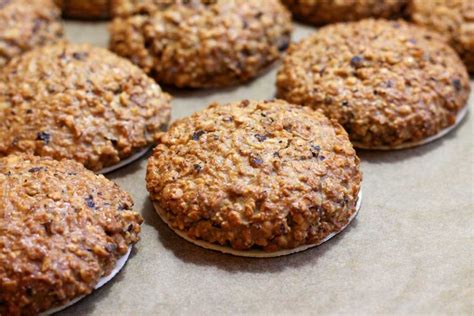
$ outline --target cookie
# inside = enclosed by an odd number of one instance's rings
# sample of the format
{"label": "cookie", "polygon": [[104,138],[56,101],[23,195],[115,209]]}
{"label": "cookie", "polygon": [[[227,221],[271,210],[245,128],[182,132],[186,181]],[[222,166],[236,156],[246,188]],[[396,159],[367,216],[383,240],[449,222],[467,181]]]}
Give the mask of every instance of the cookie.
{"label": "cookie", "polygon": [[131,246],[139,240],[141,216],[132,210],[133,202],[129,195],[112,182],[87,170],[77,162],[70,160],[57,161],[50,158],[22,155],[12,155],[0,159],[0,253],[0,315],[14,315],[37,314],[53,307],[61,306],[74,299],[90,293],[101,279],[113,271],[119,259],[128,253]]}
{"label": "cookie", "polygon": [[326,115],[337,120],[345,128],[354,144],[359,147],[374,149],[403,148],[418,145],[435,135],[442,135],[443,131],[456,123],[464,111],[470,90],[468,74],[457,54],[435,33],[402,21],[368,20],[330,25],[322,28],[309,37],[291,46],[282,66],[277,75],[277,95],[290,102],[323,110]]}
{"label": "cookie", "polygon": [[120,55],[129,59],[154,77],[158,82],[179,87],[205,88],[229,86],[248,81],[255,77],[276,60],[289,44],[292,27],[290,13],[276,0],[259,1],[255,0],[219,0],[215,1],[195,0],[186,1],[181,0],[159,6],[149,14],[137,14],[127,17],[116,18],[111,25],[110,49]]}
{"label": "cookie", "polygon": [[[112,10],[113,16],[118,17],[125,17],[130,16],[136,14],[150,14],[155,11],[164,9],[168,6],[179,1],[186,2],[181,0],[112,0]],[[210,3],[216,0],[202,0],[202,2],[206,2]]]}
{"label": "cookie", "polygon": [[60,19],[60,11],[55,5],[52,0],[0,0],[0,69],[12,58],[36,47],[51,44],[56,42],[63,37],[63,28]]}
{"label": "cookie", "polygon": [[417,0],[411,0],[409,10],[412,21],[416,23],[427,27],[443,34],[449,38],[450,43],[458,53],[468,69],[472,74],[474,71],[474,1],[470,0],[433,0],[429,1]]}
{"label": "cookie", "polygon": [[63,15],[67,18],[82,19],[87,19],[91,20],[98,19],[106,19],[110,17],[112,13],[112,0],[56,0],[62,10]]}
{"label": "cookie", "polygon": [[158,134],[165,129],[170,118],[170,97],[161,91],[160,87],[140,69],[129,62],[104,49],[86,45],[60,43],[56,45],[37,49],[11,61],[0,73],[0,156],[16,153],[27,153],[59,159],[65,158],[74,159],[93,171],[99,171],[104,168],[114,166],[151,145],[158,139]]}
{"label": "cookie", "polygon": [[407,4],[408,0],[345,0],[341,1],[327,0],[281,0],[290,10],[297,19],[315,25],[321,25],[338,22],[355,21],[371,17],[378,18],[388,18],[401,17]]}
{"label": "cookie", "polygon": [[344,129],[337,123],[328,119],[322,113],[281,101],[244,101],[225,105],[213,104],[204,110],[173,123],[168,132],[163,134],[148,163],[146,179],[150,197],[164,221],[180,234],[197,244],[208,248],[225,247],[233,254],[240,255],[246,250],[250,256],[277,256],[283,251],[290,251],[318,244],[345,228],[356,212],[361,180],[359,161]]}

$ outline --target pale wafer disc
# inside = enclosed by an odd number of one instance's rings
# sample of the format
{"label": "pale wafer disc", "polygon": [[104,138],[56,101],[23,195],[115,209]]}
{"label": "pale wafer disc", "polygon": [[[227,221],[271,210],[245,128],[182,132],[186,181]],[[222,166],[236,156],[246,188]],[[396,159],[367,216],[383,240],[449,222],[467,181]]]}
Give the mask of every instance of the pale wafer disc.
{"label": "pale wafer disc", "polygon": [[281,250],[273,252],[268,252],[261,250],[236,250],[230,247],[223,246],[200,240],[196,240],[188,237],[186,233],[172,227],[168,221],[165,212],[154,202],[154,208],[160,217],[169,227],[172,230],[180,237],[198,246],[208,249],[231,255],[244,257],[267,258],[283,256],[307,250],[307,249],[318,246],[327,241],[345,229],[357,215],[360,209],[362,201],[362,192],[360,191],[358,195],[358,198],[356,206],[356,210],[347,223],[340,231],[329,234],[328,236],[318,243],[300,246],[293,249]]}
{"label": "pale wafer disc", "polygon": [[136,153],[129,157],[121,161],[117,164],[112,166],[107,167],[99,171],[98,173],[102,174],[106,174],[117,170],[130,164],[134,162],[142,157],[147,154],[147,153],[152,147],[153,146],[149,146],[145,148]]}
{"label": "pale wafer disc", "polygon": [[423,145],[434,141],[444,136],[457,127],[461,122],[466,115],[468,111],[468,106],[466,106],[457,114],[456,120],[454,124],[442,130],[434,135],[417,142],[406,143],[396,146],[392,147],[388,146],[380,146],[374,147],[366,146],[357,142],[353,142],[353,146],[360,149],[373,150],[381,150],[385,151],[392,150],[398,150],[411,148]]}
{"label": "pale wafer disc", "polygon": [[[127,253],[117,260],[116,266],[111,273],[104,277],[100,278],[98,283],[94,288],[95,291],[107,283],[117,275],[124,266],[128,259],[132,249],[132,246],[129,246]],[[85,297],[87,295],[83,295],[74,299],[70,301],[66,304],[58,307],[52,308],[40,314],[42,316],[51,315],[63,310],[73,305]]]}

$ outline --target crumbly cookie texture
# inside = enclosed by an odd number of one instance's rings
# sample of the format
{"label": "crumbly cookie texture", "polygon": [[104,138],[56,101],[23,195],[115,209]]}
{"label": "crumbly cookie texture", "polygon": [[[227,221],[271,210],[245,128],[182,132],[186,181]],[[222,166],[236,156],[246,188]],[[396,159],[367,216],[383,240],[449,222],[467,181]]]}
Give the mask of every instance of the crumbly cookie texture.
{"label": "crumbly cookie texture", "polygon": [[[120,16],[124,17],[129,16],[136,14],[150,14],[155,11],[164,9],[169,6],[175,3],[182,2],[186,2],[182,0],[112,0],[112,12],[114,16]],[[206,2],[211,3],[216,1],[214,0],[201,0],[201,2]]]}
{"label": "crumbly cookie texture", "polygon": [[281,0],[298,19],[311,24],[318,25],[322,25],[330,23],[350,21],[354,21],[372,17],[377,18],[386,18],[401,17],[407,4],[408,0]]}
{"label": "crumbly cookie texture", "polygon": [[158,85],[141,70],[129,62],[104,49],[83,45],[62,43],[58,45],[37,49],[11,61],[0,73],[0,156],[19,152],[52,157],[56,159],[69,158],[80,162],[90,169],[96,171],[115,164],[155,142],[159,133],[166,128],[170,117],[170,97],[160,89]]}
{"label": "crumbly cookie texture", "polygon": [[138,14],[114,20],[110,28],[111,34],[110,49],[118,54],[129,59],[154,77],[158,82],[181,87],[207,88],[227,86],[247,81],[255,77],[276,60],[289,44],[292,27],[290,14],[278,0],[219,0],[215,1],[195,0],[184,1],[178,0],[171,4],[158,6],[148,14]]}
{"label": "crumbly cookie texture", "polygon": [[108,275],[114,268],[118,259],[125,254],[130,246],[138,241],[142,219],[140,215],[132,210],[133,202],[129,195],[112,182],[100,175],[96,175],[75,161],[69,160],[58,161],[48,158],[22,155],[18,156],[12,155],[0,159],[0,243],[0,315],[34,315],[53,307],[60,306],[77,297],[90,293],[101,277]]}
{"label": "crumbly cookie texture", "polygon": [[89,19],[105,19],[111,17],[112,11],[113,1],[111,0],[55,0],[62,9],[63,15],[68,18]]}
{"label": "crumbly cookie texture", "polygon": [[277,77],[278,96],[293,103],[304,105],[323,110],[326,115],[339,121],[350,135],[352,141],[364,147],[374,148],[383,146],[394,147],[419,141],[436,134],[441,130],[455,123],[457,114],[466,104],[470,90],[468,74],[457,54],[435,33],[402,21],[373,20],[369,19],[357,22],[336,24],[322,28],[311,36],[291,46]]}
{"label": "crumbly cookie texture", "polygon": [[433,0],[429,1],[419,0],[411,0],[409,8],[411,19],[416,23],[427,27],[437,31],[449,37],[450,43],[455,49],[461,57],[470,72],[474,73],[474,1],[470,0]]}
{"label": "crumbly cookie texture", "polygon": [[52,0],[0,0],[0,68],[4,66],[10,59],[36,47],[51,44],[56,42],[63,37],[63,28],[60,19],[60,11],[55,5]]}
{"label": "crumbly cookie texture", "polygon": [[152,201],[159,205],[167,214],[166,220],[176,229],[186,232],[189,237],[242,250],[259,249],[270,251],[294,248],[301,245],[318,243],[330,234],[341,230],[355,211],[361,180],[359,161],[344,129],[337,123],[328,119],[319,112],[287,103],[281,100],[260,102],[245,100],[241,102],[226,105],[212,104],[207,109],[175,122],[163,136],[148,163],[146,180]]}

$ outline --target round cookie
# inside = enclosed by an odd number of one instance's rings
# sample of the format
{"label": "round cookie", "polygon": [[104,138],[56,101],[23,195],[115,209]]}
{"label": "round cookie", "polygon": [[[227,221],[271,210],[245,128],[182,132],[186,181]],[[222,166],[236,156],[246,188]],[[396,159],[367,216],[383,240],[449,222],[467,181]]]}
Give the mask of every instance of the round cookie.
{"label": "round cookie", "polygon": [[60,19],[60,11],[55,5],[52,0],[0,0],[0,69],[12,58],[21,54],[35,47],[51,44],[62,38],[63,34],[63,28]]}
{"label": "round cookie", "polygon": [[278,0],[219,0],[215,1],[195,0],[186,1],[180,0],[171,4],[159,6],[149,14],[138,14],[128,17],[116,18],[111,25],[110,49],[118,54],[129,59],[154,77],[158,82],[179,87],[208,88],[228,86],[247,81],[257,76],[280,56],[289,44],[292,27],[290,14]]}
{"label": "round cookie", "polygon": [[290,10],[296,18],[310,24],[317,25],[321,25],[338,22],[354,21],[372,17],[381,18],[388,18],[401,17],[408,0],[320,0],[281,0]]}
{"label": "round cookie", "polygon": [[[320,113],[311,109],[289,104],[281,100],[260,102],[246,100],[225,105],[213,104],[206,109],[173,123],[168,132],[163,134],[148,163],[146,180],[151,199],[162,217],[173,229],[199,245],[211,244],[235,250],[281,254],[280,250],[291,250],[301,247],[318,244],[345,227],[356,212],[361,180],[358,158],[343,128]],[[231,253],[241,255],[241,251]]]}
{"label": "round cookie", "polygon": [[106,19],[111,16],[112,6],[112,0],[55,0],[62,9],[63,16],[67,18],[87,19],[91,20],[96,19]]}
{"label": "round cookie", "polygon": [[13,153],[29,153],[41,156],[48,156],[56,159],[69,158],[80,162],[90,169],[96,171],[116,165],[154,143],[162,130],[166,129],[170,116],[170,97],[161,91],[160,87],[140,69],[129,62],[104,49],[84,45],[60,43],[56,45],[33,50],[11,61],[0,73],[0,157]]}
{"label": "round cookie", "polygon": [[400,148],[418,145],[432,136],[441,134],[444,130],[457,122],[464,111],[470,90],[469,78],[466,69],[457,55],[438,35],[423,28],[401,21],[393,21],[368,19],[363,21],[330,25],[322,28],[309,37],[291,46],[277,77],[278,96],[292,103],[304,105],[323,110],[326,115],[338,121],[346,130],[356,147],[376,149]]}
{"label": "round cookie", "polygon": [[409,8],[411,19],[416,23],[437,31],[445,35],[449,38],[451,44],[458,53],[470,72],[474,72],[474,1],[470,0],[433,0],[429,1],[419,0],[411,0]]}
{"label": "round cookie", "polygon": [[11,315],[36,314],[52,308],[63,305],[76,298],[89,294],[101,279],[113,271],[119,259],[128,253],[130,247],[139,240],[141,216],[132,210],[133,202],[129,195],[112,182],[100,175],[96,175],[75,161],[69,160],[56,161],[50,158],[22,155],[18,156],[12,155],[0,159],[0,250],[0,315]]}

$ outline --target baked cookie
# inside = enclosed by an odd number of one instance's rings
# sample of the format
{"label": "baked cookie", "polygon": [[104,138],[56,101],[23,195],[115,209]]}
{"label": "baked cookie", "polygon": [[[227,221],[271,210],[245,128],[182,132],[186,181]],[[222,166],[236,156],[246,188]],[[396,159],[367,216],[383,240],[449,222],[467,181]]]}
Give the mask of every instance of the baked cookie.
{"label": "baked cookie", "polygon": [[422,0],[411,0],[409,8],[411,19],[416,23],[427,27],[437,31],[445,35],[449,38],[451,44],[458,53],[470,72],[474,72],[474,1],[470,0],[432,0],[428,1]]}
{"label": "baked cookie", "polygon": [[111,50],[135,63],[161,83],[182,87],[202,88],[227,86],[247,81],[255,77],[279,57],[289,44],[292,26],[290,13],[276,0],[219,0],[215,1],[197,0],[176,0],[172,4],[159,6],[149,14],[138,14],[128,17],[115,19],[110,27],[111,35],[110,46]]}
{"label": "baked cookie", "polygon": [[323,110],[326,115],[337,120],[346,129],[355,145],[363,148],[380,149],[401,148],[417,145],[434,135],[438,136],[457,121],[465,111],[470,88],[467,71],[456,53],[436,34],[417,26],[402,21],[368,20],[330,25],[322,28],[308,38],[292,45],[277,76],[278,96],[292,103],[304,105]]}
{"label": "baked cookie", "polygon": [[322,25],[330,23],[361,20],[362,19],[371,17],[382,18],[386,18],[401,17],[408,0],[281,0],[290,10],[296,18],[310,24],[318,25]]}
{"label": "baked cookie", "polygon": [[112,0],[55,0],[62,9],[62,13],[66,18],[89,19],[106,19],[110,17],[112,12]]}
{"label": "baked cookie", "polygon": [[13,155],[0,159],[0,243],[0,315],[33,315],[57,306],[63,305],[73,299],[90,293],[101,278],[108,275],[114,268],[118,259],[128,252],[129,248],[139,240],[141,216],[132,210],[133,202],[129,195],[112,182],[87,170],[79,163],[69,160],[56,161],[52,159],[33,156]]}
{"label": "baked cookie", "polygon": [[[115,17],[119,16],[124,17],[130,16],[136,14],[150,14],[155,11],[164,9],[168,6],[178,1],[185,2],[181,0],[112,0],[112,12]],[[203,0],[200,2],[206,2],[210,3],[216,0]]]}
{"label": "baked cookie", "polygon": [[170,116],[170,97],[161,91],[159,86],[141,70],[129,62],[104,49],[84,45],[60,43],[56,45],[37,49],[12,60],[0,73],[0,156],[16,153],[29,153],[42,156],[48,156],[56,159],[69,158],[80,162],[90,169],[96,171],[115,165],[154,143],[158,138],[158,134],[167,127]]}
{"label": "baked cookie", "polygon": [[63,28],[60,19],[60,11],[55,5],[52,0],[0,0],[0,68],[4,66],[10,59],[23,53],[35,47],[51,44],[62,38],[63,34]]}
{"label": "baked cookie", "polygon": [[361,181],[358,158],[343,128],[320,113],[311,109],[289,104],[281,100],[260,102],[244,100],[226,105],[212,104],[206,109],[173,123],[167,133],[163,134],[148,163],[146,180],[151,199],[165,222],[178,233],[183,233],[196,244],[209,248],[223,250],[212,245],[225,246],[231,254],[244,255],[246,251],[253,251],[250,255],[259,256],[264,251],[276,256],[320,243],[344,228],[355,213]]}

